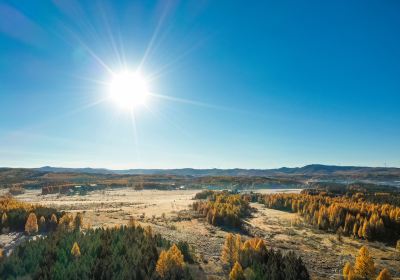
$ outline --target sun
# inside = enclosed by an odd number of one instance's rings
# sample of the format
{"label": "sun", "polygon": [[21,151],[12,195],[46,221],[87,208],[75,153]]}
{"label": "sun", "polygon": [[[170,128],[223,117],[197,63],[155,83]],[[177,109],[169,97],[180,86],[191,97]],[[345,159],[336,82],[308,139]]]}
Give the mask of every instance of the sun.
{"label": "sun", "polygon": [[145,78],[141,76],[138,72],[125,71],[120,73],[114,74],[111,82],[109,90],[110,98],[118,105],[122,108],[130,110],[135,108],[139,106],[145,106],[149,95],[149,91],[147,82]]}

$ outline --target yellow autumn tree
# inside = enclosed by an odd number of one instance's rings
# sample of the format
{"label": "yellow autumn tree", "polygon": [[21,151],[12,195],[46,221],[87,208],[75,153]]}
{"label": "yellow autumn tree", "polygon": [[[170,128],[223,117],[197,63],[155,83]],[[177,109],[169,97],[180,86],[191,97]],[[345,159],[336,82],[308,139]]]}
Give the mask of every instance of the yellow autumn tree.
{"label": "yellow autumn tree", "polygon": [[364,246],[359,250],[359,254],[356,258],[354,269],[355,274],[360,277],[364,279],[373,279],[375,276],[375,269],[374,262],[372,258],[369,253],[368,249]]}
{"label": "yellow autumn tree", "polygon": [[30,213],[27,219],[25,226],[25,232],[28,234],[34,234],[38,232],[38,227],[37,218],[35,214],[34,213]]}
{"label": "yellow autumn tree", "polygon": [[353,269],[351,269],[348,274],[347,278],[343,278],[346,280],[360,280],[360,279],[355,273]]}
{"label": "yellow autumn tree", "polygon": [[378,280],[392,280],[392,278],[389,271],[385,268],[379,273],[379,274],[377,278],[375,279]]}
{"label": "yellow autumn tree", "polygon": [[130,217],[129,221],[128,222],[128,227],[130,227],[135,228],[136,226],[136,221],[134,217]]}
{"label": "yellow autumn tree", "polygon": [[346,279],[347,279],[350,271],[354,269],[352,267],[350,263],[351,262],[346,262],[346,263],[343,269],[343,278]]}
{"label": "yellow autumn tree", "polygon": [[57,224],[58,224],[58,222],[57,218],[55,214],[52,214],[51,218],[51,222]]}
{"label": "yellow autumn tree", "polygon": [[362,230],[362,237],[367,240],[370,240],[371,238],[371,228],[369,223],[366,219],[364,222],[364,224]]}
{"label": "yellow autumn tree", "polygon": [[232,266],[236,260],[235,259],[235,243],[234,236],[232,233],[228,233],[225,239],[224,245],[222,251],[222,260],[226,263]]}
{"label": "yellow autumn tree", "polygon": [[237,234],[235,239],[234,252],[234,260],[237,261],[239,260],[239,256],[240,250],[241,250],[243,245],[242,242],[241,235],[239,234]]}
{"label": "yellow autumn tree", "polygon": [[146,236],[151,238],[153,235],[153,230],[151,226],[149,225],[150,226],[146,226],[144,230],[146,235]]}
{"label": "yellow autumn tree", "polygon": [[183,255],[177,246],[174,243],[168,251],[163,250],[160,254],[159,258],[156,265],[156,271],[161,278],[166,279],[173,279],[178,278],[183,275],[184,269],[185,264]]}
{"label": "yellow autumn tree", "polygon": [[6,225],[8,218],[7,214],[6,213],[5,211],[2,215],[1,221],[3,226]]}
{"label": "yellow autumn tree", "polygon": [[243,269],[239,262],[235,262],[235,263],[229,275],[229,280],[245,280]]}
{"label": "yellow autumn tree", "polygon": [[57,216],[54,214],[51,215],[51,216],[48,230],[53,231],[55,231],[57,227],[58,223]]}
{"label": "yellow autumn tree", "polygon": [[353,227],[353,235],[355,238],[358,234],[359,227],[358,223],[355,223]]}
{"label": "yellow autumn tree", "polygon": [[73,223],[74,219],[72,215],[72,214],[65,213],[59,220],[58,225],[58,226],[60,230],[70,231],[74,229],[74,227]]}
{"label": "yellow autumn tree", "polygon": [[81,255],[80,249],[78,244],[76,243],[78,242],[74,242],[74,243],[71,250],[71,254],[76,258],[80,257]]}

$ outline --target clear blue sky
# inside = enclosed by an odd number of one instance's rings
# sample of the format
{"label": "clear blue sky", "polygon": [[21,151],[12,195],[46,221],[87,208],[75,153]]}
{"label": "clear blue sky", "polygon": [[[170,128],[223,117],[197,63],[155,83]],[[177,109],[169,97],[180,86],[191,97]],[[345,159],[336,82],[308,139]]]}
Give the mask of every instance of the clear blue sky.
{"label": "clear blue sky", "polygon": [[[285,1],[217,1],[137,1],[17,0],[0,2],[0,166],[36,167],[45,165],[75,167],[140,168],[177,168],[184,167],[207,168],[268,168],[284,166],[299,166],[311,163],[380,166],[400,166],[400,2],[395,0],[381,1]],[[141,108],[135,112],[135,127],[131,115],[109,102],[103,102],[110,75],[106,67],[118,72],[126,65],[134,71],[142,61],[142,74],[153,78],[149,86],[153,92],[170,98],[150,98],[147,108]]]}

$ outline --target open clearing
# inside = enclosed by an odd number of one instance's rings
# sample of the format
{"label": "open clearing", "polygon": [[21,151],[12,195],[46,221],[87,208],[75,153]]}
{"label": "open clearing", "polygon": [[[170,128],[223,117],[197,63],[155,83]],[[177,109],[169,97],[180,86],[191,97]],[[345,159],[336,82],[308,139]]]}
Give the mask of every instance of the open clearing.
{"label": "open clearing", "polygon": [[[48,195],[42,196],[38,190],[30,190],[23,194],[16,197],[22,201],[54,207],[61,211],[74,212],[83,212],[85,222],[93,227],[102,227],[115,226],[127,223],[132,216],[143,225],[151,225],[154,231],[160,233],[166,238],[172,241],[187,241],[194,250],[199,263],[195,270],[201,278],[222,279],[224,274],[220,251],[227,231],[221,229],[208,224],[189,209],[194,196],[200,190],[179,190],[169,191],[149,190],[137,191],[127,188],[91,192],[82,196]],[[276,249],[292,250],[302,257],[314,279],[338,279],[345,261],[349,260],[353,262],[358,250],[365,242],[344,237],[342,243],[337,240],[336,235],[324,233],[314,229],[303,223],[298,215],[265,208],[254,202],[251,206],[257,209],[253,216],[246,221],[250,234],[264,238],[269,246]],[[378,267],[387,267],[395,277],[399,277],[400,257],[393,248],[380,243],[367,243]],[[17,244],[19,240],[13,234],[12,238],[2,235],[0,242],[11,247],[6,240],[12,240],[13,244]],[[263,193],[286,192],[297,192],[301,190],[276,189],[258,190]]]}

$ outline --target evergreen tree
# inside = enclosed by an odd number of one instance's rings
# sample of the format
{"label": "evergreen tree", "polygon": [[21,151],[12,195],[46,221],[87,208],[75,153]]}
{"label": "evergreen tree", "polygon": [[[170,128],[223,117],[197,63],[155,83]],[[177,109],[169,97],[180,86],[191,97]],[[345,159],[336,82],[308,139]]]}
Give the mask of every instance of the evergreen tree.
{"label": "evergreen tree", "polygon": [[46,230],[46,221],[44,216],[41,216],[39,220],[39,228],[40,232],[45,232]]}
{"label": "evergreen tree", "polygon": [[35,214],[34,213],[30,213],[27,219],[25,226],[25,232],[30,235],[38,232],[38,227],[37,218]]}
{"label": "evergreen tree", "polygon": [[359,254],[356,258],[354,269],[355,274],[360,277],[364,279],[373,279],[375,276],[375,268],[373,260],[369,253],[368,249],[364,246],[359,250]]}
{"label": "evergreen tree", "polygon": [[57,227],[58,223],[57,217],[54,213],[53,215],[52,213],[49,226],[49,230],[51,231],[55,231]]}
{"label": "evergreen tree", "polygon": [[243,269],[239,262],[235,262],[235,263],[229,275],[229,280],[245,280]]}
{"label": "evergreen tree", "polygon": [[256,276],[255,272],[250,268],[249,267],[245,269],[244,272],[244,278],[247,280],[255,280],[257,279]]}
{"label": "evergreen tree", "polygon": [[379,273],[379,274],[377,278],[375,279],[378,280],[392,280],[392,278],[389,271],[385,268]]}
{"label": "evergreen tree", "polygon": [[80,231],[82,229],[83,225],[83,215],[79,212],[78,212],[75,217],[74,220],[74,229]]}

